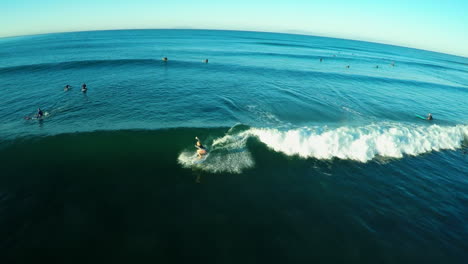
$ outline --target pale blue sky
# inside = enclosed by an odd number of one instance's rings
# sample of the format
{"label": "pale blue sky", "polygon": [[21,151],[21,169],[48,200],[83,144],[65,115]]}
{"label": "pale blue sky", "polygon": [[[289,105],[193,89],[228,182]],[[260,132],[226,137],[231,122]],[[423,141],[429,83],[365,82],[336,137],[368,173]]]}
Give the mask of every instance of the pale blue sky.
{"label": "pale blue sky", "polygon": [[57,32],[110,29],[155,28],[190,28],[246,30],[299,33],[371,41],[412,47],[436,51],[468,57],[468,0],[307,0],[238,0],[234,1],[212,0],[129,0],[0,0],[0,37]]}

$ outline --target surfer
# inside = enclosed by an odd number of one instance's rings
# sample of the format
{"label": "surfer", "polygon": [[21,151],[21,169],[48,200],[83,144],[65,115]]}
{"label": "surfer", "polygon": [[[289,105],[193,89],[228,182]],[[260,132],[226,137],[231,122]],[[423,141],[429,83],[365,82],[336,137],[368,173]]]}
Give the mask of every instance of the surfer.
{"label": "surfer", "polygon": [[85,83],[83,83],[81,90],[84,94],[85,93],[87,92],[87,87]]}
{"label": "surfer", "polygon": [[204,59],[206,60],[203,62],[208,63],[208,59]]}
{"label": "surfer", "polygon": [[195,138],[197,141],[195,146],[197,149],[198,158],[202,158],[202,156],[207,154],[207,150],[206,149],[202,144],[198,137],[195,137]]}
{"label": "surfer", "polygon": [[64,88],[64,91],[67,91],[71,89],[71,86],[67,84]]}
{"label": "surfer", "polygon": [[163,57],[162,61],[163,60],[165,62],[169,61],[168,60],[168,58],[167,57]]}
{"label": "surfer", "polygon": [[429,120],[433,120],[432,114],[430,113],[429,112],[426,119]]}
{"label": "surfer", "polygon": [[43,111],[39,108],[38,108],[36,116],[37,119],[42,118],[44,114]]}

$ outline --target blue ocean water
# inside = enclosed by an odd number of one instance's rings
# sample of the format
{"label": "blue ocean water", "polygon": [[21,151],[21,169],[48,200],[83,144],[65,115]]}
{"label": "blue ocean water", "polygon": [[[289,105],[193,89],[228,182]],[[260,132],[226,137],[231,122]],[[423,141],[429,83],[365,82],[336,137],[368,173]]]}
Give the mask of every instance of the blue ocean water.
{"label": "blue ocean water", "polygon": [[[0,39],[0,160],[0,249],[12,259],[26,262],[35,259],[63,261],[84,251],[97,260],[153,260],[170,261],[205,260],[210,256],[218,262],[303,261],[374,263],[430,262],[435,263],[464,263],[468,256],[468,169],[467,165],[468,109],[468,58],[375,43],[310,36],[252,32],[193,30],[120,30],[51,34]],[[194,136],[200,137],[210,154],[204,162],[196,162]],[[29,120],[39,106],[48,114],[43,118]],[[431,112],[433,121],[416,118]],[[88,93],[80,93],[83,82],[88,86]],[[68,84],[73,87],[68,92],[62,88]]]}

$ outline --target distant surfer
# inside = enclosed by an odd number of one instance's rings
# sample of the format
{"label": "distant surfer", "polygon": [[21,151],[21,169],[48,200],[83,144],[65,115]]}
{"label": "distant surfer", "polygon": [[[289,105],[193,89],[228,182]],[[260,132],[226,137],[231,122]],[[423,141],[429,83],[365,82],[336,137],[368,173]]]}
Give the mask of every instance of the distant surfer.
{"label": "distant surfer", "polygon": [[71,89],[71,86],[67,84],[64,88],[64,91],[67,91]]}
{"label": "distant surfer", "polygon": [[84,82],[81,89],[81,91],[84,93],[88,92],[87,91],[87,86]]}
{"label": "distant surfer", "polygon": [[195,137],[195,138],[197,141],[195,146],[197,149],[197,154],[198,158],[202,158],[202,156],[207,154],[207,150],[206,149],[202,144],[198,137]]}
{"label": "distant surfer", "polygon": [[432,114],[430,113],[429,112],[426,119],[429,120],[433,120]]}
{"label": "distant surfer", "polygon": [[348,66],[347,64],[346,68],[350,68],[349,64]]}
{"label": "distant surfer", "polygon": [[208,63],[208,59],[205,59],[204,62],[207,63]]}
{"label": "distant surfer", "polygon": [[42,118],[44,114],[43,112],[39,107],[36,114],[36,118],[38,119]]}
{"label": "distant surfer", "polygon": [[168,59],[167,57],[163,57],[162,59],[165,63],[166,61],[167,63]]}
{"label": "distant surfer", "polygon": [[24,119],[27,120],[31,120],[36,119],[40,121],[42,121],[42,118],[46,115],[48,115],[48,113],[43,111],[39,108],[38,107],[36,114],[33,116],[25,116]]}
{"label": "distant surfer", "polygon": [[320,62],[324,61],[322,60],[324,59],[320,58]]}

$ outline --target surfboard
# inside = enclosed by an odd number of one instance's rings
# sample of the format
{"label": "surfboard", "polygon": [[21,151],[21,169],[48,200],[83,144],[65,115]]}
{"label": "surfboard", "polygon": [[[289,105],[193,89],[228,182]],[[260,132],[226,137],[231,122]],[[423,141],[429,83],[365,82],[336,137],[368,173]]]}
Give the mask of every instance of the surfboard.
{"label": "surfboard", "polygon": [[206,161],[206,160],[210,153],[206,153],[208,154],[203,155],[200,159],[196,153],[194,156],[193,164],[200,164]]}
{"label": "surfboard", "polygon": [[49,116],[49,112],[44,112],[42,117],[39,117],[39,118],[35,116],[27,116],[23,118],[26,120],[40,120],[45,118]]}
{"label": "surfboard", "polygon": [[426,120],[427,118],[416,114],[415,116],[421,119]]}

